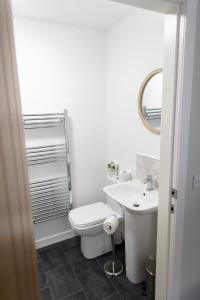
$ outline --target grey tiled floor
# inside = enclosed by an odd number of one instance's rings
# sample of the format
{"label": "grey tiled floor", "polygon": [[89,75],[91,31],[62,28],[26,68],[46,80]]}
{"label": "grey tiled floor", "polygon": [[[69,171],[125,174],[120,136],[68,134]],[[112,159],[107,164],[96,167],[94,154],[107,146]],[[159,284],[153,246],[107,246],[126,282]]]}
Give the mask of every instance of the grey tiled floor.
{"label": "grey tiled floor", "polygon": [[[109,277],[104,273],[103,268],[104,263],[111,257],[111,253],[106,254],[95,259],[88,260],[83,257],[80,251],[79,236],[41,249],[37,251],[38,257],[38,266],[39,280],[41,295],[41,300],[145,300],[145,298],[142,294],[142,285],[134,285],[127,279],[124,273],[117,277]],[[116,252],[121,261],[124,263],[124,244],[117,246]]]}

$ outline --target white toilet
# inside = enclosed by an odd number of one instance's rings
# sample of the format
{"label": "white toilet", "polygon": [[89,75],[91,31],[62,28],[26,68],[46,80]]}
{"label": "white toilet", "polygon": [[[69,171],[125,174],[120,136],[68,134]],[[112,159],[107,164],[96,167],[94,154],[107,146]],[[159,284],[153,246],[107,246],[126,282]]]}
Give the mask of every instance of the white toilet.
{"label": "white toilet", "polygon": [[[105,233],[103,229],[103,223],[108,216],[115,215],[121,222],[123,219],[123,211],[120,206],[119,206],[113,201],[109,200],[106,204],[102,202],[98,202],[88,205],[76,208],[71,210],[69,214],[69,221],[72,227],[75,231],[81,238],[81,251],[85,258],[90,259],[97,257],[103,254],[111,251],[111,243],[110,236]],[[114,181],[111,179],[107,178],[107,183],[112,184],[117,182],[116,180]]]}

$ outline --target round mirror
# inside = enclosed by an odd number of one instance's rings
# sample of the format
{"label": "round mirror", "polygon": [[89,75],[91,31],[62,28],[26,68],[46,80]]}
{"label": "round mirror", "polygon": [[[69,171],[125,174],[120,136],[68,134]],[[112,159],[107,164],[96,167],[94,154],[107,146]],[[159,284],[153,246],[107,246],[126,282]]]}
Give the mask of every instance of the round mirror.
{"label": "round mirror", "polygon": [[139,114],[142,121],[146,128],[148,128],[151,132],[156,134],[160,134],[161,119],[162,109],[162,86],[163,76],[162,69],[160,68],[153,71],[149,74],[146,77],[142,83],[139,94],[138,100],[138,104]]}

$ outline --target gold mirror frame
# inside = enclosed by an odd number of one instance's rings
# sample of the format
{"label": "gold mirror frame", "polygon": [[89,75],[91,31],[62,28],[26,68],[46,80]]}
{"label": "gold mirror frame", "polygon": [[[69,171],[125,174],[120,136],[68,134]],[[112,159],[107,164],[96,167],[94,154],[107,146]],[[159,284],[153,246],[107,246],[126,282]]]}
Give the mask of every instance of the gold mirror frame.
{"label": "gold mirror frame", "polygon": [[142,122],[146,128],[150,131],[155,134],[160,135],[161,130],[156,128],[151,127],[149,123],[146,119],[143,113],[143,109],[142,104],[144,92],[147,85],[152,78],[156,75],[163,72],[163,69],[161,68],[157,68],[159,69],[156,69],[151,72],[146,76],[141,85],[138,97],[138,109],[139,115],[141,119]]}

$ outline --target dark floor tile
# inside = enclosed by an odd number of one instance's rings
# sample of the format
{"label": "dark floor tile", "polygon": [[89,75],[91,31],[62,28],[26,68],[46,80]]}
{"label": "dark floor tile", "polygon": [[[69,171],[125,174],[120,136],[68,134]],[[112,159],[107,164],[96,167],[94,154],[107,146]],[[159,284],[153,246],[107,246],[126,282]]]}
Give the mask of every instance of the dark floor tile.
{"label": "dark floor tile", "polygon": [[97,266],[97,267],[89,269],[85,271],[78,274],[78,278],[86,292],[87,295],[90,300],[99,300],[104,298],[115,293],[116,291],[111,284],[109,280],[103,272],[99,266]]}
{"label": "dark floor tile", "polygon": [[[103,266],[112,256],[111,252],[92,260],[85,259],[82,255],[80,249],[80,241],[79,236],[41,249],[40,248],[37,252],[38,269],[41,292],[41,300],[101,300],[143,300],[147,299],[142,294],[142,285],[134,285],[126,278],[125,273],[117,277],[110,277],[103,272]],[[116,256],[123,262],[125,262],[125,250],[124,243],[116,246]],[[77,279],[78,276],[79,282]]]}
{"label": "dark floor tile", "polygon": [[40,291],[40,300],[53,300],[50,292],[49,288],[47,288]]}
{"label": "dark floor tile", "polygon": [[119,293],[123,298],[125,300],[145,300],[145,298],[142,294],[142,285],[135,285],[128,280],[125,275],[126,274],[123,274],[116,277],[110,277],[110,281],[111,281],[113,285]]}
{"label": "dark floor tile", "polygon": [[55,247],[60,245],[60,243],[56,243],[43,247],[37,249],[38,254],[40,254],[40,252],[42,252],[44,250]]}
{"label": "dark floor tile", "polygon": [[66,252],[67,257],[72,267],[77,274],[90,268],[93,267],[97,266],[97,263],[95,259],[88,259],[84,258],[84,257],[81,253],[80,249],[76,249]]}
{"label": "dark floor tile", "polygon": [[77,292],[71,295],[67,296],[61,299],[64,300],[86,300],[88,299],[85,294],[84,291],[80,291],[78,292]]}
{"label": "dark floor tile", "polygon": [[[100,255],[97,259],[96,257],[96,260],[99,266],[103,269],[104,269],[104,265],[107,261],[111,260],[112,256],[112,253],[110,252],[105,254],[101,256]],[[125,270],[125,262],[123,258],[124,257],[120,258],[118,254],[116,254],[116,258],[123,264]]]}
{"label": "dark floor tile", "polygon": [[62,267],[46,273],[47,280],[52,292],[53,298],[55,300],[59,299],[72,293],[80,290],[81,288],[80,284],[74,274],[69,264],[68,266]]}
{"label": "dark floor tile", "polygon": [[46,272],[62,266],[67,265],[69,264],[66,256],[65,255],[63,250],[60,245],[52,245],[54,246],[44,248],[40,250],[39,254],[44,268],[45,273]]}
{"label": "dark floor tile", "polygon": [[40,256],[38,251],[36,251],[36,256],[37,262],[41,262]]}
{"label": "dark floor tile", "polygon": [[43,270],[42,264],[40,263],[37,264],[38,274],[39,285],[40,289],[41,289],[45,287],[46,287],[47,284],[45,274]]}
{"label": "dark floor tile", "polygon": [[108,253],[107,253],[96,258],[97,263],[103,268],[105,263],[112,258],[112,253],[110,252]]}
{"label": "dark floor tile", "polygon": [[76,236],[78,237],[76,237],[62,241],[61,243],[60,241],[60,244],[62,247],[64,251],[69,251],[75,249],[80,249],[80,237]]}

